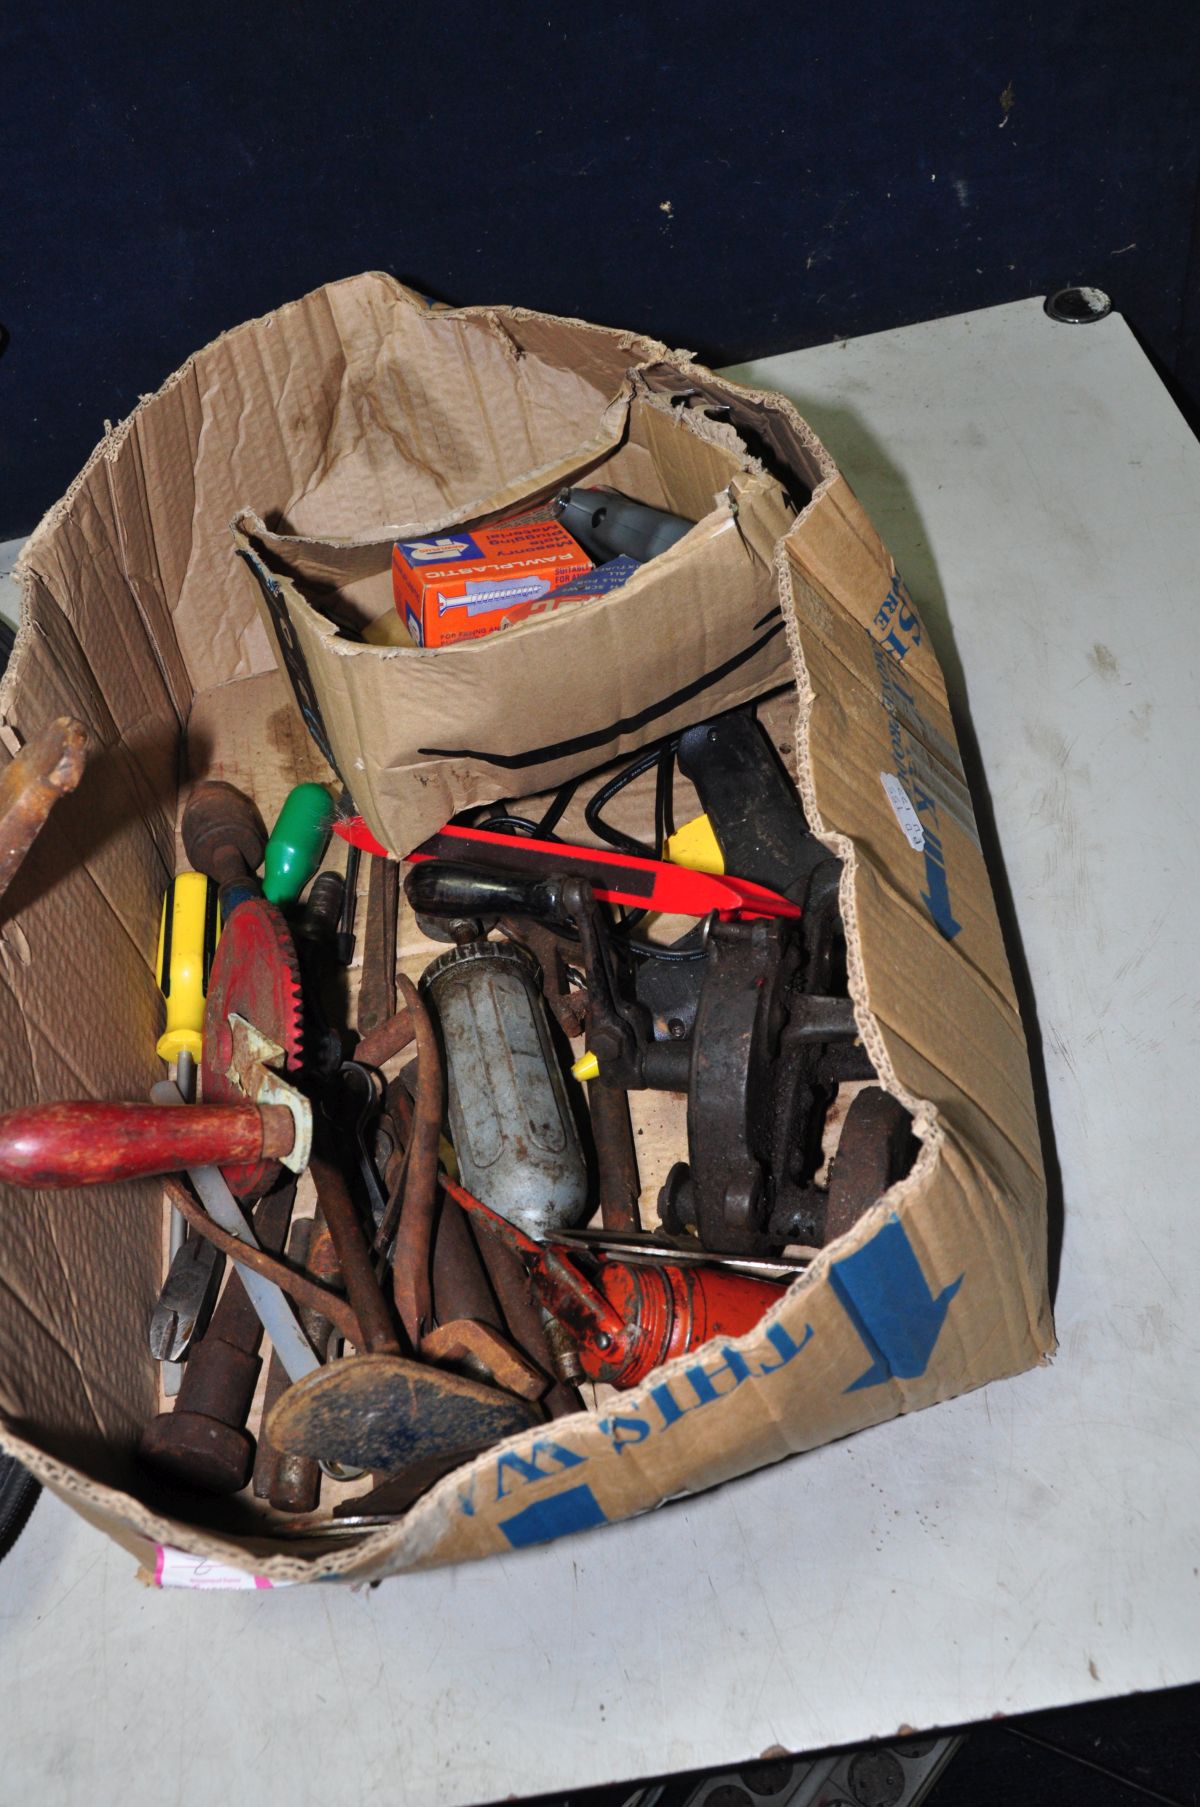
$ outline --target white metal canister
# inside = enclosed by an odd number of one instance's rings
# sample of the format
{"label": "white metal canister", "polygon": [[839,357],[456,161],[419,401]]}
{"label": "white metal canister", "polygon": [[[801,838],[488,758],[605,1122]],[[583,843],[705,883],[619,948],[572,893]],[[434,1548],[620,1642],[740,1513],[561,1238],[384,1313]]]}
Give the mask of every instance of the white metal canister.
{"label": "white metal canister", "polygon": [[421,981],[439,1019],[446,1057],[449,1127],[464,1185],[488,1206],[538,1240],[585,1221],[589,1208],[587,1168],[553,1043],[536,960],[524,947],[508,942],[478,940],[449,950],[426,969]]}

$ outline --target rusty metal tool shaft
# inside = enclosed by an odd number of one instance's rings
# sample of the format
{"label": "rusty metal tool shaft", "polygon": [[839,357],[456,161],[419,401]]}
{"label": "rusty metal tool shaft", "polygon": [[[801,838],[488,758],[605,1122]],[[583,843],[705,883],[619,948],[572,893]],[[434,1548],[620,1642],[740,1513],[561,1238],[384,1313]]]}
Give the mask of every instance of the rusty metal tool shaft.
{"label": "rusty metal tool shaft", "polygon": [[0,897],[4,894],[58,799],[76,789],[82,776],[89,751],[88,735],[81,722],[63,715],[25,745],[0,774]]}
{"label": "rusty metal tool shaft", "polygon": [[365,1353],[399,1355],[400,1346],[385,1299],[377,1281],[368,1243],[341,1170],[322,1147],[315,1150],[309,1167],[316,1187],[319,1206],[329,1230],[348,1297],[359,1324]]}
{"label": "rusty metal tool shaft", "polygon": [[444,1107],[444,1077],[438,1037],[423,999],[406,975],[400,975],[400,989],[415,1029],[418,1054],[418,1074],[414,1116],[403,1190],[403,1201],[394,1257],[393,1279],[396,1308],[413,1348],[419,1347],[421,1338],[433,1325],[431,1277],[434,1223],[437,1206],[439,1144]]}
{"label": "rusty metal tool shaft", "polygon": [[[214,1493],[227,1494],[240,1490],[248,1481],[254,1456],[254,1440],[245,1428],[261,1364],[258,1354],[263,1328],[237,1274],[232,1273],[207,1331],[188,1361],[174,1411],[157,1416],[147,1427],[140,1442],[142,1457],[170,1478]],[[294,1198],[294,1181],[262,1200],[253,1217],[258,1241],[276,1252],[283,1246]]]}

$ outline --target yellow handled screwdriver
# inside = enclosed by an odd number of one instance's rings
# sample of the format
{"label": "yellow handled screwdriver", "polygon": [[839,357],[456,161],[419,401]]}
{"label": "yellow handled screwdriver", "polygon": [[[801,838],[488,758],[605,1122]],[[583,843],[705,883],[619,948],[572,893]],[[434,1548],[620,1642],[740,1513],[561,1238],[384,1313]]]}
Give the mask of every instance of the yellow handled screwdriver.
{"label": "yellow handled screwdriver", "polygon": [[[175,1083],[185,1103],[195,1102],[196,1069],[200,1059],[208,981],[219,934],[218,885],[200,872],[182,872],[167,887],[162,908],[155,974],[166,1003],[166,1026],[156,1045],[160,1058],[175,1065]],[[149,1338],[152,1354],[164,1364],[164,1390],[170,1396],[177,1392],[181,1377],[180,1360],[202,1325],[223,1265],[213,1246],[198,1238],[187,1238],[187,1225],[180,1211],[172,1209],[169,1270],[150,1320]]]}

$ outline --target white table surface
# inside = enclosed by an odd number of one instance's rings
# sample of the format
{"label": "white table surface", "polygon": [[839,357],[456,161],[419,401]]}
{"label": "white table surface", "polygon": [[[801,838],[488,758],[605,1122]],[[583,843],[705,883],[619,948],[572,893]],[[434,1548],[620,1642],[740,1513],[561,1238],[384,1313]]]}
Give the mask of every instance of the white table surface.
{"label": "white table surface", "polygon": [[763,361],[737,374],[788,392],[827,442],[883,533],[923,610],[979,746],[1037,1008],[1066,1207],[1057,1321],[1062,1348],[1053,1366],[803,1457],[650,1517],[474,1567],[404,1578],[358,1594],[328,1587],[221,1596],[140,1588],[130,1558],[49,1498],[0,1572],[1,1797],[224,1807],[251,1792],[261,1807],[349,1801],[443,1807],[794,1750],[1192,1681],[1200,1677],[1200,1460],[1197,1449],[1200,1191],[1194,1129],[1199,995],[1196,944],[1200,452],[1120,318],[1080,327],[1053,324],[1033,301]]}

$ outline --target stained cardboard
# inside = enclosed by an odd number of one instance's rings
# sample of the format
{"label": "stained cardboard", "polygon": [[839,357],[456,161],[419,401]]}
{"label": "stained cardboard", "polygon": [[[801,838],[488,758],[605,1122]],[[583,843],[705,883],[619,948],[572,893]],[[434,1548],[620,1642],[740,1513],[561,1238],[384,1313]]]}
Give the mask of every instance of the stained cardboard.
{"label": "stained cardboard", "polygon": [[[385,675],[404,655],[339,640],[327,603],[369,612],[387,535],[495,515],[584,470],[702,522],[695,534],[639,577],[644,600],[686,574],[699,606],[658,610],[654,631],[617,632],[616,596],[591,606],[602,638],[583,639],[585,612],[506,634],[572,698],[601,670],[631,715],[647,681],[666,690],[725,656],[721,604],[736,625],[743,586],[775,614],[774,664],[719,695],[722,708],[755,696],[817,831],[844,862],[841,896],[857,1022],[884,1084],[912,1109],[920,1150],[914,1169],[841,1241],[824,1250],[754,1334],[699,1350],[590,1412],[513,1438],[438,1484],[403,1521],[358,1542],[280,1543],[262,1519],[241,1533],[202,1528],[137,1468],[135,1438],[158,1403],[144,1325],[161,1276],[162,1204],[154,1184],[37,1197],[6,1191],[0,1265],[0,1415],[4,1447],[149,1566],[161,1542],[284,1579],[365,1578],[493,1553],[616,1519],[1032,1365],[1054,1348],[1046,1284],[1045,1192],[1024,1040],[935,651],[884,547],[826,451],[783,398],[745,389],[644,338],[513,309],[436,310],[386,277],[370,274],[326,287],[207,346],[106,438],[23,558],[24,622],[0,696],[1,740],[9,753],[64,708],[84,719],[98,747],[80,790],[60,806],[0,910],[0,1104],[64,1096],[143,1098],[161,1070],[153,1052],[161,1009],[151,967],[161,891],[175,862],[178,801],[189,777],[220,774],[252,788],[269,816],[294,779],[347,777],[368,820],[410,845],[457,804],[559,783],[564,761],[547,758],[503,779],[485,762],[426,755],[394,738]],[[529,749],[529,728],[495,699],[527,703],[515,668],[473,673],[470,648],[427,707],[440,732],[510,734],[502,749]],[[244,544],[286,595],[284,614],[306,650],[332,760],[304,726],[253,581],[228,532],[235,515]],[[679,1100],[644,1095],[639,1144],[646,1186],[680,1150]],[[665,717],[657,734],[714,712],[711,686]],[[406,971],[429,957],[406,911],[400,942]],[[635,728],[598,742],[592,764],[638,745]],[[429,759],[429,810],[412,805],[410,775]],[[898,815],[884,776],[910,805]]]}
{"label": "stained cardboard", "polygon": [[[731,432],[626,382],[567,457],[513,479],[454,520],[435,518],[357,539],[281,534],[248,509],[233,522],[234,544],[257,580],[260,605],[311,731],[377,839],[395,853],[407,853],[465,806],[555,786],[689,724],[770,691],[792,675],[776,592],[772,549],[794,518],[783,490]],[[509,632],[444,647],[365,646],[344,634],[390,610],[392,542],[456,528],[470,530],[537,504],[585,475],[696,520],[691,533],[606,597],[532,617]]]}

